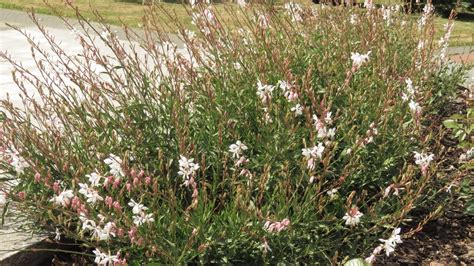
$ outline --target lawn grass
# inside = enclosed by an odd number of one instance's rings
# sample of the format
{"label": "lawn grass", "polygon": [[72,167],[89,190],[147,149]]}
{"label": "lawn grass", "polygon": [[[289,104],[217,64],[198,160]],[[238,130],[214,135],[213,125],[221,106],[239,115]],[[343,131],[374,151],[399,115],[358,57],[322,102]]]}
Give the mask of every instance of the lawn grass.
{"label": "lawn grass", "polygon": [[[85,17],[94,18],[93,9],[97,10],[103,17],[107,23],[118,25],[125,24],[132,27],[138,27],[142,22],[142,18],[145,12],[148,7],[141,4],[141,0],[75,0],[74,2]],[[452,34],[451,46],[470,46],[474,45],[474,20],[459,20],[455,22],[454,30]],[[29,10],[34,9],[37,13],[48,14],[53,13],[42,0],[0,0],[0,8],[16,9],[21,10]],[[191,24],[191,18],[182,4],[178,3],[162,2],[161,5],[163,9],[175,14],[182,24],[188,27],[193,27]],[[237,14],[241,10],[236,4],[230,3],[217,3],[212,6],[221,16],[223,20],[232,25],[235,21],[235,16],[231,16],[230,13]],[[66,7],[63,0],[49,0],[48,2],[63,15],[67,17],[71,17],[75,16],[74,11]],[[437,35],[441,37],[443,30],[443,25],[447,22],[446,18],[436,17],[436,23]],[[172,24],[170,19],[163,11],[159,10],[158,13],[163,22]],[[380,0],[375,2],[381,4],[397,3],[397,0]],[[297,0],[296,2],[306,5],[313,4],[308,0]],[[177,29],[173,27],[169,29],[173,31]]]}

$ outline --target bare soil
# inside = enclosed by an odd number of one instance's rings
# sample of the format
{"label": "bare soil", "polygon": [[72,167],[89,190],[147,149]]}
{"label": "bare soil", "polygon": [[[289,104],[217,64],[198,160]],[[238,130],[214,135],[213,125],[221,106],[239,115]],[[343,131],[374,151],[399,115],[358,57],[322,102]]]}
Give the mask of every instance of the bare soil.
{"label": "bare soil", "polygon": [[396,256],[380,259],[377,264],[386,265],[474,265],[474,217],[464,213],[464,206],[461,201],[457,201],[452,204],[449,207],[440,218],[428,222],[420,232],[407,239],[403,239],[404,242],[396,249]]}

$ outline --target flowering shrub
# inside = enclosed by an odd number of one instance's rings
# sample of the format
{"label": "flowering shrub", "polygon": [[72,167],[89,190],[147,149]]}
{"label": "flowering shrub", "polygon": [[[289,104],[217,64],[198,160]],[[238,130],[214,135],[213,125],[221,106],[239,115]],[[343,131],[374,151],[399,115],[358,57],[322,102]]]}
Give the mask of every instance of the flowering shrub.
{"label": "flowering shrub", "polygon": [[[373,8],[307,8],[291,3],[282,11],[246,7],[238,28],[228,28],[210,8],[199,4],[191,12],[198,34],[182,28],[180,34],[184,50],[170,42],[150,13],[143,38],[127,35],[141,45],[127,45],[105,26],[104,34],[93,35],[86,21],[81,21],[82,30],[73,31],[84,49],[81,56],[69,55],[44,32],[51,45],[49,53],[32,43],[41,75],[34,75],[6,54],[0,54],[16,68],[14,73],[19,88],[33,87],[40,98],[24,93],[24,108],[17,108],[5,100],[0,104],[5,113],[1,138],[4,160],[0,167],[19,182],[9,193],[9,199],[22,205],[25,214],[58,236],[77,240],[97,264],[209,262],[343,262],[350,258],[364,257],[373,262],[378,256],[391,255],[404,236],[420,229],[407,224],[411,211],[442,195],[450,179],[439,166],[445,155],[440,143],[443,133],[436,119],[437,107],[449,101],[462,74],[460,70],[447,67],[446,56],[438,51],[447,45],[447,38],[438,43],[433,38],[432,9],[428,8],[417,22],[393,7]],[[109,45],[109,53],[96,47],[100,40]],[[437,212],[436,208],[426,215],[427,220]]]}

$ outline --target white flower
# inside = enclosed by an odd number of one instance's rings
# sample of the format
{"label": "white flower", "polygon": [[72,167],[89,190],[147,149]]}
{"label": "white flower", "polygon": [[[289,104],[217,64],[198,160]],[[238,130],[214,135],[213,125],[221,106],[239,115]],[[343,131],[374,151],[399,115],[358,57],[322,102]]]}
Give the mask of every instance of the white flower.
{"label": "white flower", "polygon": [[325,117],[324,120],[326,124],[331,124],[333,120],[332,119],[332,112],[327,112]]}
{"label": "white flower", "polygon": [[110,154],[109,157],[104,160],[104,163],[107,164],[110,168],[110,173],[114,176],[118,178],[125,176],[121,166],[122,162],[122,160],[117,156],[113,154]]}
{"label": "white flower", "polygon": [[79,217],[82,223],[82,230],[89,230],[91,231],[95,229],[96,228],[96,224],[95,221],[91,220],[89,220],[82,212]]}
{"label": "white flower", "polygon": [[345,155],[350,155],[352,152],[352,150],[353,149],[349,148],[345,151]]}
{"label": "white flower", "polygon": [[307,158],[322,158],[322,154],[325,148],[323,144],[322,143],[318,143],[318,145],[311,148],[308,148],[302,149],[302,154]]}
{"label": "white flower", "polygon": [[432,4],[428,3],[424,6],[423,11],[423,13],[426,14],[430,14],[434,12],[434,6]]}
{"label": "white flower", "polygon": [[467,161],[473,158],[474,156],[474,147],[471,148],[464,153],[460,155],[459,160],[460,161],[462,162]]}
{"label": "white flower", "polygon": [[416,102],[412,100],[410,100],[409,105],[409,107],[412,113],[416,114],[420,114],[422,111],[422,107]]}
{"label": "white flower", "polygon": [[292,88],[290,87],[292,87],[290,83],[284,80],[279,80],[277,84],[277,85],[284,93],[290,89]]}
{"label": "white flower", "polygon": [[290,110],[295,113],[295,117],[298,116],[302,115],[303,113],[303,108],[300,104],[296,104],[296,106],[292,107]]}
{"label": "white flower", "polygon": [[423,11],[423,13],[419,20],[418,25],[419,29],[421,29],[426,23],[429,17],[430,17],[434,10],[434,6],[432,4],[428,3],[424,6]]}
{"label": "white flower", "polygon": [[364,7],[368,9],[370,9],[374,8],[374,6],[372,0],[365,0],[364,3]]}
{"label": "white flower", "polygon": [[111,239],[113,237],[115,237],[115,231],[114,233],[115,228],[115,224],[112,222],[108,222],[108,223],[104,225],[103,229],[99,228],[101,227],[96,227],[94,233],[99,241],[107,241]]}
{"label": "white flower", "polygon": [[91,175],[86,175],[86,176],[88,179],[92,187],[96,187],[99,186],[100,182],[102,177],[98,174],[94,172],[94,173],[89,174]]}
{"label": "white flower", "polygon": [[213,12],[210,8],[205,8],[207,9],[204,9],[203,13],[205,17],[205,19],[209,22],[213,24],[217,21],[216,20],[215,16]]}
{"label": "white flower", "polygon": [[241,7],[243,8],[247,6],[247,4],[246,0],[237,0],[237,4]]}
{"label": "white flower", "polygon": [[369,257],[365,258],[365,262],[366,262],[371,265],[374,263],[376,258],[375,255],[371,254]]}
{"label": "white flower", "polygon": [[235,62],[233,65],[236,70],[239,70],[243,67],[242,66],[239,62]]}
{"label": "white flower", "polygon": [[265,237],[263,240],[262,246],[261,244],[261,248],[265,253],[270,252],[272,251]]}
{"label": "white flower", "polygon": [[409,95],[410,96],[414,96],[415,92],[416,92],[416,88],[413,84],[412,80],[409,78],[408,77],[405,81],[406,85],[406,89]]}
{"label": "white flower", "polygon": [[320,160],[321,158],[325,148],[323,144],[322,143],[318,143],[318,145],[311,148],[306,148],[302,149],[302,155],[308,160],[307,165],[308,169],[313,170],[315,166],[315,159],[319,158]]}
{"label": "white flower", "polygon": [[103,199],[98,193],[97,191],[91,188],[89,188],[87,184],[83,183],[79,183],[80,189],[79,188],[79,193],[83,195],[87,198],[87,202],[90,203],[94,204],[98,201],[102,201]]}
{"label": "white flower", "polygon": [[233,157],[235,158],[239,158],[246,149],[247,151],[248,147],[246,145],[239,140],[234,144],[231,144],[229,147],[229,152],[231,152]]}
{"label": "white flower", "polygon": [[143,224],[148,223],[154,222],[153,214],[149,214],[141,213],[142,214],[133,216],[133,221],[135,225],[140,226]]}
{"label": "white flower", "polygon": [[327,195],[332,199],[335,197],[338,191],[338,189],[336,188],[332,189],[327,191]]}
{"label": "white flower", "polygon": [[291,2],[285,4],[285,10],[286,8],[293,22],[299,22],[303,20],[302,16],[303,10],[301,6],[301,5]]}
{"label": "white flower", "polygon": [[66,190],[62,192],[57,196],[53,196],[53,198],[49,200],[51,201],[49,202],[53,202],[54,204],[61,205],[65,207],[67,207],[70,203],[72,198],[74,198],[74,194],[72,190]]}
{"label": "white flower", "polygon": [[184,34],[186,37],[187,38],[190,40],[191,40],[195,39],[196,35],[196,33],[194,31],[186,29],[184,29]]}
{"label": "white flower", "polygon": [[405,102],[409,100],[410,98],[407,94],[403,93],[402,94],[402,100]]}
{"label": "white flower", "polygon": [[402,243],[402,241],[400,235],[399,236],[401,229],[399,228],[395,228],[392,233],[389,239],[385,240],[383,239],[379,239],[383,244],[383,249],[384,247],[387,256],[388,256],[395,251],[395,246],[396,248],[397,244]]}
{"label": "white flower", "polygon": [[57,241],[60,241],[61,237],[61,233],[59,229],[57,227],[55,231],[55,235],[54,239]]}
{"label": "white flower", "polygon": [[392,20],[391,19],[392,16],[391,15],[392,9],[391,11],[390,7],[386,8],[386,7],[382,5],[382,9],[381,7],[383,19],[387,22],[387,25],[390,25]]}
{"label": "white flower", "polygon": [[354,66],[357,68],[361,66],[361,65],[369,60],[369,56],[371,52],[370,50],[369,52],[365,54],[361,54],[357,52],[355,53],[351,53],[351,59],[353,63],[353,67]]}
{"label": "white flower", "polygon": [[139,214],[145,211],[149,209],[142,204],[135,202],[132,198],[131,201],[127,204],[134,209],[132,209],[133,214]]}
{"label": "white flower", "polygon": [[100,250],[96,249],[92,252],[95,254],[95,258],[94,262],[98,264],[99,265],[113,265],[115,264],[113,263],[118,261],[118,257],[115,255],[109,255],[101,252]]}
{"label": "white flower", "polygon": [[425,46],[425,42],[422,40],[420,40],[417,46],[417,50],[421,51]]}
{"label": "white flower", "polygon": [[327,133],[327,137],[331,139],[335,137],[335,128],[330,128],[332,129],[329,129]]}
{"label": "white flower", "polygon": [[358,22],[358,19],[357,14],[351,14],[350,18],[350,22],[353,26],[354,25]]}
{"label": "white flower", "polygon": [[345,224],[349,226],[354,226],[360,223],[360,219],[363,215],[364,214],[360,212],[357,207],[352,207],[345,215],[343,218],[345,220]]}
{"label": "white flower", "polygon": [[434,154],[426,155],[428,154],[423,153],[419,153],[415,151],[414,153],[415,163],[421,167],[422,169],[426,169],[434,158]]}
{"label": "white flower", "polygon": [[262,103],[266,103],[270,101],[272,97],[272,93],[274,89],[274,87],[275,86],[262,84],[260,80],[258,80],[257,85],[257,95],[261,98],[262,102]]}
{"label": "white flower", "polygon": [[264,14],[259,14],[257,20],[258,24],[261,29],[267,29],[269,26],[269,22],[268,17]]}
{"label": "white flower", "polygon": [[16,149],[12,148],[10,152],[7,153],[11,160],[10,159],[10,164],[14,169],[17,175],[18,175],[22,174],[27,167],[29,167],[28,163],[26,161],[23,157],[21,157],[19,152]]}
{"label": "white flower", "polygon": [[314,123],[313,123],[316,129],[318,130],[324,128],[324,123],[320,120],[319,119],[317,116],[318,115],[313,115],[313,119]]}
{"label": "white flower", "polygon": [[332,128],[328,130],[324,125],[323,127],[319,128],[317,133],[317,137],[322,139],[327,138],[331,139],[334,138],[335,134],[335,128]]}
{"label": "white flower", "polygon": [[178,175],[179,175],[183,177],[183,179],[187,180],[192,176],[194,176],[196,172],[199,168],[199,165],[193,162],[195,160],[193,159],[188,159],[185,157],[181,155],[180,154],[179,167]]}

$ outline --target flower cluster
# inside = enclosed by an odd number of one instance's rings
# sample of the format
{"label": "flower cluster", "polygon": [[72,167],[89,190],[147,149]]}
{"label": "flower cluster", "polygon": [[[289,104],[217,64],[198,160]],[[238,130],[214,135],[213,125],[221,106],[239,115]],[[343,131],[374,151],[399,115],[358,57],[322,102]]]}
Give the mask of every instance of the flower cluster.
{"label": "flower cluster", "polygon": [[[387,227],[395,227],[404,221],[408,209],[423,207],[426,199],[448,195],[441,191],[451,180],[431,177],[439,165],[431,165],[435,157],[420,151],[431,151],[437,155],[442,149],[420,105],[427,110],[446,102],[455,77],[447,78],[430,45],[432,37],[417,30],[416,21],[390,7],[376,8],[371,1],[366,1],[369,9],[336,9],[326,5],[306,9],[295,3],[282,4],[287,9],[257,10],[239,10],[238,27],[227,28],[227,19],[220,22],[213,6],[201,5],[206,0],[192,0],[192,19],[200,34],[180,28],[184,49],[158,30],[145,33],[136,48],[123,46],[108,29],[103,36],[113,51],[110,56],[90,49],[86,31],[80,36],[86,54],[78,60],[65,56],[53,63],[69,62],[60,68],[67,73],[67,80],[47,81],[38,89],[46,108],[19,111],[0,101],[0,109],[9,111],[2,129],[9,133],[0,139],[0,148],[13,146],[22,147],[0,165],[2,172],[18,172],[18,183],[6,200],[18,201],[28,216],[37,218],[39,224],[56,228],[56,241],[66,236],[84,244],[84,252],[94,250],[89,262],[105,265],[124,263],[120,255],[135,263],[183,264],[209,258],[216,262],[237,261],[240,251],[247,253],[246,260],[288,263],[296,258],[328,264],[335,258],[344,258],[354,252],[334,249],[341,240],[365,253],[373,250],[372,242],[359,239],[381,239],[368,261],[373,261],[378,254],[391,254],[401,241],[400,230],[383,235]],[[36,122],[45,124],[58,116],[64,131],[50,130],[37,131]],[[416,128],[404,122],[413,118],[408,108],[418,115]],[[53,89],[41,95],[42,88],[62,84],[60,94]],[[77,84],[81,84],[80,101],[60,101],[74,98]],[[413,146],[418,147],[411,165],[405,161]],[[229,245],[216,245],[214,239],[233,239]],[[425,178],[412,174],[418,164]],[[18,84],[22,86],[21,68],[17,68]],[[143,30],[157,27],[153,19]],[[81,71],[70,71],[75,64],[82,65]],[[34,122],[22,121],[22,117],[31,117]],[[249,1],[237,0],[243,7]],[[400,26],[403,18],[407,28]],[[443,93],[435,91],[442,85]],[[385,35],[391,38],[371,38]],[[401,201],[391,195],[404,197]]]}
{"label": "flower cluster", "polygon": [[142,204],[135,202],[132,198],[128,204],[132,208],[133,218],[133,222],[136,226],[140,226],[144,224],[154,222],[153,213],[147,214],[144,212],[149,209]]}
{"label": "flower cluster", "polygon": [[345,219],[345,224],[352,227],[355,226],[360,223],[360,219],[363,215],[363,213],[359,211],[359,209],[358,208],[354,206],[347,212],[345,214],[343,218],[344,221]]}
{"label": "flower cluster", "polygon": [[433,161],[434,157],[434,154],[430,154],[420,153],[415,151],[414,153],[415,163],[420,166],[423,174],[426,174],[427,168],[428,170],[429,164]]}
{"label": "flower cluster", "polygon": [[290,16],[292,21],[295,22],[301,22],[303,19],[303,15],[304,11],[301,5],[298,4],[293,2],[288,2],[290,3],[286,3],[285,6],[284,6]]}
{"label": "flower cluster", "polygon": [[439,47],[441,48],[440,51],[439,57],[441,61],[444,61],[446,58],[447,51],[449,44],[450,37],[454,27],[454,23],[451,21],[450,21],[444,25],[445,34],[441,38],[438,42]]}
{"label": "flower cluster", "polygon": [[71,201],[75,196],[73,190],[64,190],[66,191],[62,191],[59,195],[55,196],[52,196],[54,197],[50,199],[50,202],[52,202],[55,204],[60,205],[64,207],[68,207],[71,202]]}
{"label": "flower cluster", "polygon": [[187,186],[192,185],[194,182],[194,177],[196,173],[199,168],[199,164],[195,163],[194,164],[194,159],[188,159],[180,154],[179,164],[179,168],[178,175],[182,176],[184,180],[184,185]]}
{"label": "flower cluster", "polygon": [[327,126],[331,125],[333,120],[332,119],[332,112],[327,112],[324,118],[325,119],[319,119],[317,115],[313,115],[313,119],[314,127],[316,128],[317,132],[317,137],[323,140],[329,140],[334,138],[335,136],[335,128],[328,128]]}
{"label": "flower cluster", "polygon": [[83,195],[87,198],[87,202],[93,204],[94,204],[98,201],[103,201],[103,197],[99,195],[97,191],[91,187],[87,186],[89,185],[84,183],[79,183],[79,188],[80,186],[79,193]]}
{"label": "flower cluster", "polygon": [[290,225],[290,220],[287,218],[286,218],[281,221],[273,222],[272,222],[268,220],[265,223],[263,227],[266,231],[271,233],[276,232],[278,232],[277,233],[287,229]]}
{"label": "flower cluster", "polygon": [[393,191],[393,195],[398,196],[399,196],[400,191],[404,190],[406,188],[404,188],[399,184],[390,184],[384,191],[384,197],[388,197],[391,191]]}
{"label": "flower cluster", "polygon": [[401,8],[401,6],[399,5],[394,5],[386,7],[383,4],[381,8],[383,18],[386,22],[387,26],[389,26],[392,24],[393,20],[393,13],[398,12]]}
{"label": "flower cluster", "polygon": [[325,149],[323,143],[318,143],[318,145],[311,148],[306,148],[302,149],[302,155],[306,158],[307,162],[307,168],[310,170],[314,170],[316,165],[316,160],[318,159],[322,159],[322,156]]}
{"label": "flower cluster", "polygon": [[111,174],[117,178],[120,178],[124,176],[125,175],[122,169],[122,162],[121,158],[113,154],[110,154],[109,157],[104,160],[104,163],[108,165],[110,169],[110,174]]}
{"label": "flower cluster", "polygon": [[107,265],[111,266],[112,265],[116,266],[121,265],[127,265],[127,261],[125,259],[121,259],[120,256],[120,251],[119,253],[118,251],[116,255],[112,255],[105,253],[102,252],[98,249],[93,250],[93,252],[95,256],[94,262],[99,265]]}
{"label": "flower cluster", "polygon": [[434,12],[434,6],[429,2],[424,6],[423,11],[423,13],[418,22],[418,25],[419,29],[422,29],[426,24],[428,20],[432,15]]}
{"label": "flower cluster", "polygon": [[380,240],[383,244],[380,245],[375,248],[372,252],[370,256],[365,259],[366,262],[371,264],[375,262],[376,258],[376,256],[382,252],[384,249],[387,257],[388,256],[394,252],[397,245],[398,244],[402,243],[401,237],[400,236],[401,228],[395,228],[392,232],[391,236],[387,239],[380,239]]}
{"label": "flower cluster", "polygon": [[262,102],[262,103],[267,104],[271,101],[272,97],[272,94],[275,87],[271,85],[264,84],[259,80],[258,79],[257,86],[257,94],[260,98]]}
{"label": "flower cluster", "polygon": [[11,159],[9,161],[9,163],[13,168],[15,172],[17,175],[21,175],[28,166],[29,168],[29,164],[26,161],[20,154],[16,149],[13,148],[10,150],[11,151],[6,153],[7,157],[7,158]]}
{"label": "flower cluster", "polygon": [[360,68],[363,64],[369,61],[369,56],[371,53],[371,51],[370,51],[365,54],[361,54],[357,52],[353,53],[351,53],[351,58],[353,67],[356,69]]}

